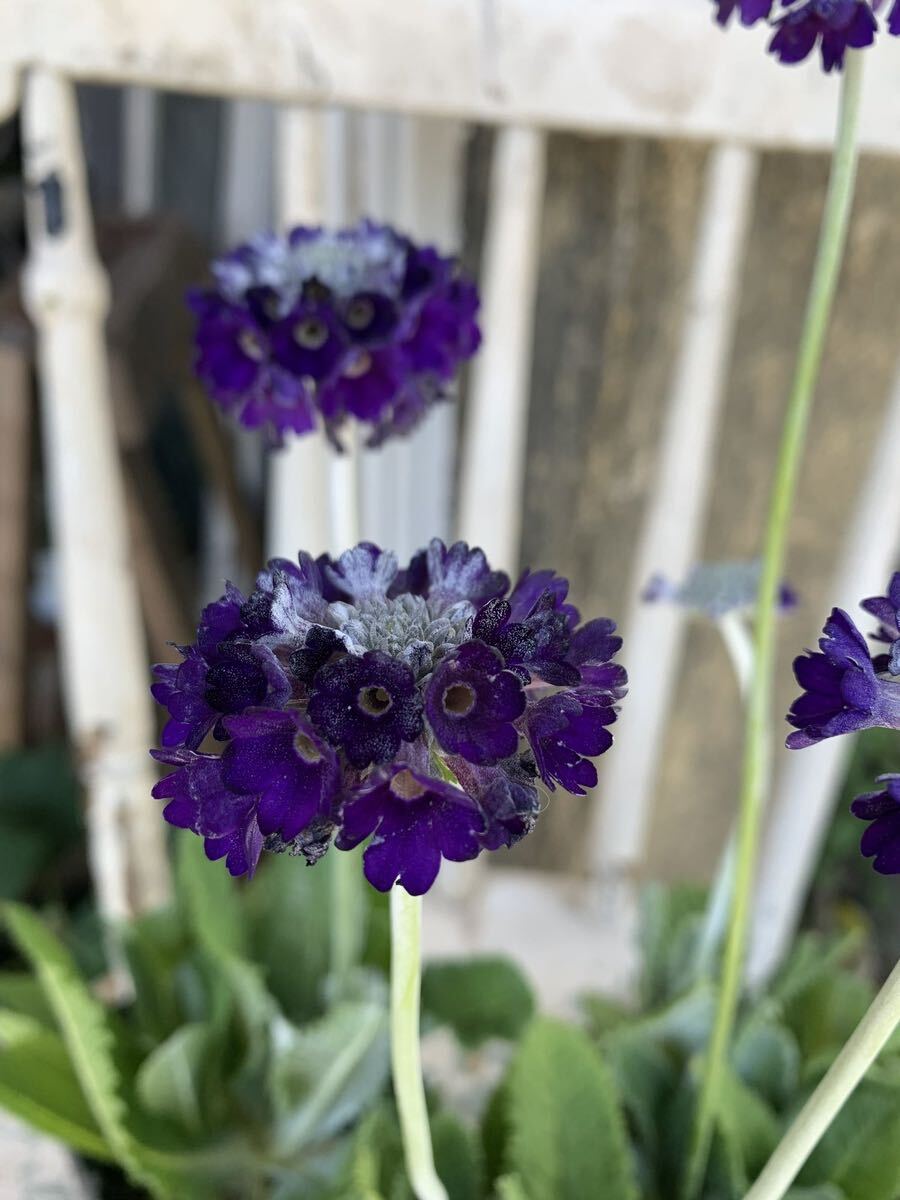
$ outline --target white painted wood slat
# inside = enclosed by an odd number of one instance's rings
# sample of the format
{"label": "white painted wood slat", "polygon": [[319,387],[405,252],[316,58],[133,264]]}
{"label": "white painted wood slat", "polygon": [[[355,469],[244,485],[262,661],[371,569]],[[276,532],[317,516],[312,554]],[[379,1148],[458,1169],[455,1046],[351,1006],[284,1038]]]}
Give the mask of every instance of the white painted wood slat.
{"label": "white painted wood slat", "polygon": [[[343,189],[335,168],[328,169],[329,160],[336,157],[343,163],[343,128],[341,115],[288,107],[277,114],[277,205],[280,225],[285,228],[297,224],[320,224],[332,207],[343,206]],[[332,534],[332,522],[326,498],[330,493],[330,459],[333,452],[321,436],[293,439],[272,457],[269,476],[267,554],[293,559],[301,548],[315,554],[336,548]],[[340,198],[333,193],[340,187]]]}
{"label": "white painted wood slat", "polygon": [[[142,82],[173,90],[264,96],[287,104],[332,105],[515,124],[824,149],[832,142],[838,89],[815,61],[787,71],[765,54],[766,28],[723,32],[714,25],[708,3],[688,0],[492,0],[487,21],[483,0],[269,0],[265,5],[243,0],[154,0],[19,0],[0,6],[0,79],[21,65],[43,64],[78,79]],[[867,64],[867,95],[860,127],[863,149],[900,153],[900,90],[895,86],[900,47],[886,38]]]}
{"label": "white painted wood slat", "polygon": [[534,129],[511,127],[498,132],[493,156],[482,275],[482,327],[491,331],[472,367],[469,400],[462,451],[458,529],[463,540],[482,547],[494,565],[515,572],[518,562],[532,349],[532,335],[537,284],[546,154],[546,135]]}
{"label": "white painted wood slat", "polygon": [[23,112],[26,179],[29,187],[28,222],[30,252],[23,279],[25,302],[37,328],[47,472],[49,477],[52,525],[59,573],[59,611],[66,712],[85,778],[89,853],[102,916],[116,920],[163,902],[169,894],[164,825],[150,791],[156,777],[146,750],[155,741],[143,629],[131,562],[123,484],[112,418],[103,325],[108,302],[108,284],[94,248],[73,86],[52,72],[35,70],[28,76]]}
{"label": "white painted wood slat", "polygon": [[599,875],[616,875],[634,868],[643,858],[651,813],[658,753],[662,747],[672,702],[685,629],[685,615],[674,605],[642,603],[640,594],[655,572],[680,582],[699,556],[714,465],[716,436],[733,333],[758,158],[754,151],[726,145],[711,152],[683,331],[659,447],[659,459],[636,552],[630,589],[631,609],[623,626],[630,683],[628,700],[618,721],[616,752],[604,766],[591,844],[591,866]]}

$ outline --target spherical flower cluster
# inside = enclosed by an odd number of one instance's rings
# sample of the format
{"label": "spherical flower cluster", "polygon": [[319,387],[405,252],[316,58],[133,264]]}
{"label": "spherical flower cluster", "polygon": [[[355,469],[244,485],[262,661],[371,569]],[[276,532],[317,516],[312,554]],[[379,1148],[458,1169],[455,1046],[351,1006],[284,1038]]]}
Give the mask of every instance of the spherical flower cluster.
{"label": "spherical flower cluster", "polygon": [[247,598],[232,586],[203,612],[194,645],[179,648],[182,662],[156,666],[153,695],[169,711],[156,759],[177,768],[154,788],[168,822],[201,835],[209,858],[224,858],[231,874],[252,874],[263,849],[299,854],[314,863],[331,844],[346,851],[371,838],[363,859],[366,878],[383,892],[398,882],[414,895],[428,891],[443,859],[461,861],[518,841],[532,829],[539,811],[538,782],[581,795],[598,781],[592,758],[607,751],[627,675],[613,660],[622,643],[609,619],[580,622],[579,612],[567,602],[568,582],[551,571],[525,572],[512,590],[505,574],[491,570],[481,550],[434,540],[401,570],[395,555],[363,542],[334,559],[301,554],[298,561],[272,560]]}
{"label": "spherical flower cluster", "polygon": [[[835,608],[825,625],[818,652],[808,652],[794,660],[795,675],[804,690],[791,707],[787,720],[796,728],[787,739],[788,749],[801,749],[830,737],[876,727],[900,730],[900,572],[894,573],[886,595],[863,600],[862,607],[878,619],[881,625],[872,639],[888,646],[888,652],[872,655],[865,638],[846,611]],[[881,790],[857,797],[851,808],[855,815],[872,823],[862,840],[862,853],[875,858],[874,868],[885,873],[900,873],[900,776],[888,775],[878,781],[885,785]]]}
{"label": "spherical flower cluster", "polygon": [[[825,71],[842,68],[847,49],[860,49],[872,44],[879,29],[877,11],[885,6],[886,0],[714,0],[716,21],[724,26],[736,10],[743,25],[749,26],[763,20],[769,20],[775,31],[768,48],[782,63],[792,64],[804,60],[819,44]],[[900,35],[900,0],[891,0],[886,25],[889,34]]]}
{"label": "spherical flower cluster", "polygon": [[459,272],[456,262],[428,246],[420,247],[388,226],[365,222],[337,232],[299,226],[286,235],[262,234],[213,263],[214,288],[193,291],[187,299],[197,318],[195,368],[213,400],[247,428],[262,428],[276,445],[289,433],[306,434],[320,424],[339,449],[339,429],[352,417],[368,426],[368,445],[378,445],[390,436],[410,432],[434,403],[445,398],[461,364],[475,352],[481,339],[476,319],[479,302],[476,286]]}

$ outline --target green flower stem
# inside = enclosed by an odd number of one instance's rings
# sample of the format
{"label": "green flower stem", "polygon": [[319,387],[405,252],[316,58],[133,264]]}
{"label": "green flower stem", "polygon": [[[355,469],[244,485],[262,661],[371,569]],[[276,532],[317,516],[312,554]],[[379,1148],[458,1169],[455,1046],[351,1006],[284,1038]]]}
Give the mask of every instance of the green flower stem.
{"label": "green flower stem", "polygon": [[811,408],[845,244],[855,182],[857,155],[856,137],[861,89],[862,55],[850,51],[843,74],[838,128],[827,198],[793,383],[788,401],[764,541],[761,578],[756,605],[754,671],[747,707],[734,891],[713,1032],[705,1059],[684,1191],[687,1200],[694,1200],[702,1188],[717,1115],[720,1085],[735,1022],[750,915],[764,799],[770,775],[770,756],[767,750],[771,717],[775,648],[777,592],[783,568],[788,527]]}
{"label": "green flower stem", "polygon": [[419,1027],[421,976],[421,945],[422,897],[411,897],[399,884],[395,884],[390,893],[391,939],[391,1054],[394,1090],[399,1115],[407,1174],[417,1200],[448,1200],[447,1193],[435,1170],[421,1066]]}
{"label": "green flower stem", "polygon": [[[736,831],[731,831],[725,847],[709,895],[703,924],[697,946],[694,973],[696,979],[707,979],[712,975],[717,956],[730,915],[736,865]],[[746,707],[753,674],[753,644],[743,614],[734,610],[718,620],[716,624],[730,658],[742,704]]]}
{"label": "green flower stem", "polygon": [[803,1108],[746,1196],[744,1200],[781,1200],[811,1153],[900,1023],[900,963],[898,963],[865,1015],[821,1082]]}

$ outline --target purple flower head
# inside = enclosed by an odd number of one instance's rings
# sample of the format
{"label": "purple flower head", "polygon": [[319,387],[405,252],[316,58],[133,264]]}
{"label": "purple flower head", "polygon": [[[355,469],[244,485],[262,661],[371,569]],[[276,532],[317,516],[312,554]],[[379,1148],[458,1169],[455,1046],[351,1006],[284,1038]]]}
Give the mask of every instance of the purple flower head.
{"label": "purple flower head", "polygon": [[[825,72],[843,68],[847,49],[863,49],[872,44],[878,31],[877,14],[887,0],[713,0],[716,10],[715,17],[720,25],[726,25],[736,9],[744,25],[752,25],[767,18],[776,30],[767,49],[784,64],[800,63],[819,45]],[[893,0],[887,18],[887,29],[890,34],[900,35],[900,0]]]}
{"label": "purple flower head", "polygon": [[[760,581],[761,565],[758,561],[743,561],[739,560],[696,564],[681,584],[674,584],[660,574],[653,576],[641,596],[645,602],[668,601],[717,621],[731,612],[751,612],[755,604]],[[798,602],[797,595],[787,583],[782,582],[779,588],[778,599],[779,612],[783,613],[795,607]]]}
{"label": "purple flower head", "polygon": [[890,645],[889,653],[880,656],[875,660],[876,670],[888,672],[893,675],[900,675],[900,572],[895,572],[891,579],[886,596],[873,597],[862,601],[861,607],[879,620],[880,626],[877,632],[872,635],[873,639]]}
{"label": "purple flower head", "polygon": [[859,49],[872,44],[878,27],[872,8],[866,0],[807,0],[798,7],[792,8],[775,22],[776,28],[769,49],[782,63],[793,64],[804,60],[819,42],[824,70],[842,69],[847,48]]}
{"label": "purple flower head", "polygon": [[287,433],[304,434],[322,423],[336,445],[340,428],[351,418],[368,425],[370,445],[410,431],[447,392],[462,363],[474,354],[479,344],[477,288],[460,274],[456,262],[430,247],[419,247],[388,226],[365,221],[339,232],[299,227],[285,236],[262,234],[213,263],[214,287],[191,293],[189,303],[197,319],[195,367],[211,398],[247,428],[263,428],[277,445]]}
{"label": "purple flower head", "polygon": [[884,785],[882,789],[856,797],[851,806],[852,813],[859,818],[872,823],[862,836],[860,849],[864,856],[874,858],[873,868],[883,874],[900,874],[900,775],[888,774],[880,777],[877,782]]}
{"label": "purple flower head", "polygon": [[746,26],[750,26],[761,20],[765,19],[769,16],[774,0],[712,0],[716,8],[715,18],[718,23],[723,26],[727,24],[735,10],[738,11],[741,23]]}
{"label": "purple flower head", "polygon": [[485,827],[484,815],[478,804],[460,788],[397,761],[388,767],[377,769],[367,781],[351,791],[341,813],[341,831],[336,841],[338,849],[352,849],[368,837],[373,836],[363,858],[364,874],[374,887],[385,893],[398,881],[411,895],[421,895],[429,889],[437,876],[441,860],[464,861],[475,858],[482,848],[480,839]]}
{"label": "purple flower head", "polygon": [[794,673],[804,691],[792,704],[787,720],[798,731],[789,735],[786,744],[789,749],[805,748],[827,738],[878,726],[900,729],[900,684],[884,679],[877,674],[865,639],[846,612],[834,608],[819,641],[820,653],[809,652],[794,659]]}
{"label": "purple flower head", "polygon": [[[442,858],[461,860],[516,843],[531,830],[541,809],[536,780],[581,794],[597,780],[590,758],[605,751],[627,676],[613,660],[621,645],[613,622],[602,618],[579,625],[578,611],[567,602],[568,583],[550,571],[526,572],[509,595],[509,577],[492,570],[483,553],[460,542],[448,547],[436,539],[400,570],[394,554],[365,541],[335,558],[272,559],[246,598],[233,588],[203,612],[195,643],[181,649],[183,662],[159,667],[152,692],[169,713],[158,760],[176,768],[153,792],[166,802],[165,819],[204,838],[207,855],[224,859],[232,874],[252,873],[262,851],[295,853],[315,863],[333,841],[344,850],[372,837],[363,866],[373,885],[387,891],[396,881],[418,895],[433,882]],[[198,752],[210,732],[216,753]],[[420,265],[426,278],[437,265],[426,257]]]}

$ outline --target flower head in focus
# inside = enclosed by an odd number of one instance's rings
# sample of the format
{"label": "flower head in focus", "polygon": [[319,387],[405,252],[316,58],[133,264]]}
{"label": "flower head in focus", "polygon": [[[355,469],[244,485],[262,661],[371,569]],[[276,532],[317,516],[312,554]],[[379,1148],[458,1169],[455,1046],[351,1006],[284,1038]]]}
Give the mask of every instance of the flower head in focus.
{"label": "flower head in focus", "polygon": [[474,354],[481,339],[476,317],[480,301],[474,284],[459,272],[456,262],[428,246],[420,247],[388,226],[365,221],[337,232],[299,226],[286,235],[262,234],[213,263],[214,287],[192,292],[188,299],[196,317],[195,368],[213,400],[248,429],[262,428],[276,445],[288,434],[302,435],[322,425],[337,446],[341,428],[352,419],[366,425],[370,446],[411,430],[434,404],[447,396],[461,364]]}
{"label": "flower head in focus", "polygon": [[[734,10],[738,11],[742,24],[750,26],[762,20],[768,20],[775,30],[767,49],[782,63],[793,64],[804,61],[818,45],[825,72],[842,69],[847,49],[863,49],[873,43],[879,30],[878,12],[886,7],[885,0],[714,0],[715,18],[720,25],[726,25]],[[887,12],[886,27],[889,34],[900,35],[900,0],[892,0]]]}
{"label": "flower head in focus", "polygon": [[209,858],[224,858],[232,874],[252,874],[263,850],[298,854],[313,864],[331,845],[346,851],[369,839],[363,860],[366,877],[383,892],[398,882],[414,895],[429,890],[444,858],[459,862],[518,841],[532,829],[540,809],[537,781],[581,795],[598,780],[591,759],[606,751],[627,678],[613,659],[622,645],[611,620],[582,621],[567,599],[568,582],[551,572],[526,572],[511,591],[506,575],[491,570],[481,550],[435,540],[401,569],[395,555],[363,542],[336,558],[272,560],[247,598],[230,585],[222,598],[204,610],[194,645],[179,648],[183,662],[157,666],[153,694],[169,713],[156,758],[175,769],[154,788],[168,822],[201,835]]}

